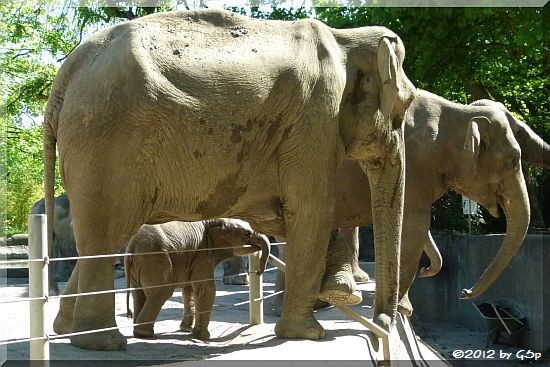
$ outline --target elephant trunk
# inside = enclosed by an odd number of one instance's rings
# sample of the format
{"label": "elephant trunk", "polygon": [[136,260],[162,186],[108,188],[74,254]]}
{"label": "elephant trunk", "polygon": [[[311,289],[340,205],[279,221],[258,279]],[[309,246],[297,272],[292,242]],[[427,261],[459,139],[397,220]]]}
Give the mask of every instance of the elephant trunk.
{"label": "elephant trunk", "polygon": [[256,245],[261,249],[261,254],[259,267],[258,274],[262,274],[265,271],[270,253],[270,242],[268,238],[264,235],[260,235],[261,239]]}
{"label": "elephant trunk", "polygon": [[505,237],[499,250],[495,257],[478,280],[474,287],[462,290],[462,299],[470,299],[481,295],[497,278],[506,267],[521,246],[528,228],[530,217],[530,210],[528,197],[523,176],[520,169],[515,179],[508,186],[504,186],[504,190],[499,189],[501,196],[500,204],[505,214],[507,223],[507,229]]}

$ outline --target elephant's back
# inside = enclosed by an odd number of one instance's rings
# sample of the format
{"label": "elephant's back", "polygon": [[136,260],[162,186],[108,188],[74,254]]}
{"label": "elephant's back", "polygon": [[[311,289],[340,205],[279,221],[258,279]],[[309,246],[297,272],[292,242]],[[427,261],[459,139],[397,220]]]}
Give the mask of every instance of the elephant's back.
{"label": "elephant's back", "polygon": [[138,253],[162,251],[168,252],[189,249],[193,249],[199,247],[204,235],[204,225],[200,222],[189,222],[171,221],[166,223],[156,224],[146,224],[142,225],[136,234],[130,240],[127,248],[127,252],[134,253]]}

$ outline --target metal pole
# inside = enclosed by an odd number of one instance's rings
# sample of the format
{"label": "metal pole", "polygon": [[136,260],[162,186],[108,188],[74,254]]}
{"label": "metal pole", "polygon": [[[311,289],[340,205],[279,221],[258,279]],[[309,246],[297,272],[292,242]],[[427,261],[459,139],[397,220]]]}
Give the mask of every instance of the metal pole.
{"label": "metal pole", "polygon": [[[29,260],[42,259],[47,259],[48,251],[47,220],[46,215],[42,214],[29,215],[28,224],[29,231],[28,242]],[[47,261],[39,262],[29,262],[29,297],[43,297],[48,295],[48,265]],[[46,337],[46,330],[47,299],[30,301],[30,337]],[[30,341],[30,360],[41,360],[45,361],[50,359],[49,348],[49,341],[47,339]]]}
{"label": "metal pole", "polygon": [[263,324],[263,299],[261,299],[263,294],[263,275],[255,273],[260,269],[260,252],[259,251],[249,255],[249,267],[250,271],[249,284],[249,294],[250,306],[249,310],[250,324],[254,325]]}

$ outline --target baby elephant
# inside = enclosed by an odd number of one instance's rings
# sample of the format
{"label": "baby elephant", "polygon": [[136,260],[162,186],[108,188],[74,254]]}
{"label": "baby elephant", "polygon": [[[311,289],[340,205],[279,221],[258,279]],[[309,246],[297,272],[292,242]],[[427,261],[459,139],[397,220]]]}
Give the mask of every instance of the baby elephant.
{"label": "baby elephant", "polygon": [[[147,287],[168,284],[190,282],[183,286],[182,293],[184,305],[184,314],[180,327],[181,331],[191,331],[193,337],[200,339],[209,339],[208,325],[215,297],[216,288],[214,279],[214,269],[222,261],[231,257],[249,254],[261,249],[260,272],[264,272],[269,254],[270,247],[268,238],[264,235],[254,232],[246,221],[234,219],[217,219],[195,222],[180,222],[176,221],[155,225],[143,225],[128,243],[126,252],[135,254],[160,251],[197,250],[188,252],[142,255],[125,257],[126,282],[128,287]],[[133,323],[151,323],[134,327],[134,337],[151,337],[154,333],[154,323],[165,301],[169,299],[177,285],[131,291],[134,305]],[[127,305],[129,314],[129,299]]]}

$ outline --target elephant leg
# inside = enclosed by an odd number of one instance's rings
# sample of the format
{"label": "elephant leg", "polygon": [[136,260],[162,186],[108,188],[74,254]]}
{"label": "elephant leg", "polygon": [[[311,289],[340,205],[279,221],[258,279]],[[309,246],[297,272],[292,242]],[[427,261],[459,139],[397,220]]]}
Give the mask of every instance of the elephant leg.
{"label": "elephant leg", "polygon": [[348,229],[339,229],[332,231],[330,242],[327,251],[325,274],[322,283],[319,298],[332,304],[341,305],[352,305],[360,303],[362,299],[360,291],[355,292],[355,283],[352,271],[352,263],[354,254],[353,247],[353,237],[356,233],[353,227]]}
{"label": "elephant leg", "polygon": [[[107,328],[116,326],[114,311],[115,305],[115,298],[113,293],[108,294],[103,294],[77,297],[74,307],[73,320],[73,332],[87,331],[87,330]],[[107,258],[99,258],[101,259],[79,260],[78,283],[78,293],[83,293],[101,291],[113,289],[114,279],[114,272],[113,259]],[[72,344],[85,349],[100,350],[118,350],[125,349],[126,345],[126,338],[117,330],[110,330],[101,332],[71,336],[70,339]],[[89,276],[94,274],[98,274],[95,276]]]}
{"label": "elephant leg", "polygon": [[[282,305],[284,297],[285,283],[285,272],[278,270],[277,272],[275,286],[275,292],[282,292],[272,297],[272,301],[271,305],[274,313],[276,316],[280,316],[281,314]],[[284,263],[284,246],[279,246],[278,249],[279,253],[279,257]],[[277,242],[284,242],[284,241],[277,239]]]}
{"label": "elephant leg", "polygon": [[183,318],[180,324],[180,331],[190,332],[192,328],[194,319],[195,309],[195,305],[193,287],[191,285],[182,287],[182,294],[184,307],[183,314]]}
{"label": "elephant leg", "polygon": [[164,304],[170,297],[173,293],[173,287],[158,287],[160,288],[144,289],[145,301],[141,310],[137,315],[135,321],[136,324],[144,324],[134,326],[133,332],[135,337],[146,338],[154,336],[154,323]]}
{"label": "elephant leg", "polygon": [[133,309],[133,322],[136,323],[137,317],[137,316],[141,311],[145,303],[146,298],[143,290],[134,290],[136,291],[132,291]]}
{"label": "elephant leg", "polygon": [[[244,261],[242,256],[235,256],[235,257],[228,259],[223,262],[224,274],[223,283],[227,285],[247,285],[249,281],[247,274],[241,274],[246,272]],[[240,274],[242,275],[236,275]]]}
{"label": "elephant leg", "polygon": [[360,246],[359,237],[359,227],[356,227],[351,234],[352,238],[349,244],[352,248],[353,254],[351,263],[352,269],[353,277],[356,282],[365,282],[369,281],[369,276],[364,270],[360,268],[359,263],[359,244]]}
{"label": "elephant leg", "polygon": [[[77,297],[68,297],[66,298],[61,298],[59,309],[53,324],[53,330],[58,334],[66,334],[72,332],[73,328],[73,314]],[[74,294],[78,292],[79,262],[78,261],[63,292],[64,295],[70,294]]]}
{"label": "elephant leg", "polygon": [[193,283],[193,291],[195,303],[195,323],[191,332],[192,336],[198,339],[205,340],[210,339],[210,334],[208,328],[211,316],[211,311],[214,304],[216,291],[215,281],[211,280],[208,281]]}
{"label": "elephant leg", "polygon": [[[280,317],[281,313],[284,296],[285,284],[285,273],[282,271],[277,271],[276,279],[275,284],[275,288],[274,292],[279,293],[272,298],[271,305],[272,310],[275,315]],[[318,298],[315,302],[313,307],[315,310],[328,307],[331,305],[329,303]],[[283,246],[278,247],[279,254],[279,259],[284,262],[284,251]],[[284,240],[277,239],[277,242],[284,242]]]}
{"label": "elephant leg", "polygon": [[[286,190],[283,194],[283,202],[287,245],[285,249],[286,268],[285,283],[285,293],[281,317],[275,327],[275,333],[277,337],[287,339],[319,339],[324,337],[324,329],[313,316],[313,306],[319,294],[320,286],[333,218],[334,201],[332,181],[328,179],[333,176],[333,172],[324,172],[319,176],[319,170],[314,173],[303,168],[298,171],[308,174],[308,178],[302,177],[281,177],[281,186]],[[320,168],[324,165],[314,165],[314,167]]]}
{"label": "elephant leg", "polygon": [[398,309],[401,314],[409,316],[412,315],[413,308],[408,296],[408,292],[411,285],[415,278],[416,273],[418,269],[418,265],[424,248],[431,239],[429,232],[430,218],[430,207],[423,210],[416,209],[413,213],[406,213],[403,230],[403,238],[401,250],[401,259],[399,293],[399,298]]}

